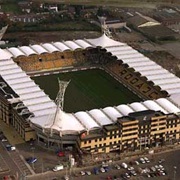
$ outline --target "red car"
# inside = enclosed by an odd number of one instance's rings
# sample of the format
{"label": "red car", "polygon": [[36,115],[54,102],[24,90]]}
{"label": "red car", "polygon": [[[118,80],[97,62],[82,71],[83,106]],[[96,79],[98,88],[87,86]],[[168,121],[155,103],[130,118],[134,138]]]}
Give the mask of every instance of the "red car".
{"label": "red car", "polygon": [[62,151],[60,151],[56,154],[60,157],[64,157],[65,155],[66,154]]}

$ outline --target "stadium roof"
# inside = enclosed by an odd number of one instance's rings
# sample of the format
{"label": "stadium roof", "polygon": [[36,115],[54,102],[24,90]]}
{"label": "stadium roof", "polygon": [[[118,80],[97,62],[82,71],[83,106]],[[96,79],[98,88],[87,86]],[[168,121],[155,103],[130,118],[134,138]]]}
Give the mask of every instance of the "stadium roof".
{"label": "stadium roof", "polygon": [[[91,130],[95,128],[101,128],[102,126],[114,123],[118,117],[127,116],[129,113],[147,110],[161,111],[166,114],[171,113],[179,113],[180,100],[180,79],[138,52],[126,44],[115,41],[102,34],[101,38],[93,39],[79,40],[41,44],[42,45],[23,46],[18,48],[0,49],[1,56],[0,59],[0,73],[2,77],[18,96],[17,101],[23,106],[27,107],[30,112],[35,116],[30,118],[31,122],[43,128],[58,131],[65,134],[72,133],[78,133],[85,130]],[[50,53],[56,51],[62,51],[80,49],[78,48],[84,49],[99,46],[110,52],[120,60],[127,64],[130,67],[135,69],[135,71],[140,72],[142,76],[146,76],[148,80],[153,81],[155,85],[159,85],[161,89],[165,90],[170,94],[170,98],[162,98],[155,100],[149,100],[142,102],[135,102],[127,105],[123,104],[117,106],[100,109],[95,109],[84,112],[77,112],[74,114],[66,113],[60,110],[58,112],[58,116],[54,117],[57,106],[29,77],[13,60],[12,57],[25,56],[35,54]],[[9,101],[14,102],[11,98]]]}

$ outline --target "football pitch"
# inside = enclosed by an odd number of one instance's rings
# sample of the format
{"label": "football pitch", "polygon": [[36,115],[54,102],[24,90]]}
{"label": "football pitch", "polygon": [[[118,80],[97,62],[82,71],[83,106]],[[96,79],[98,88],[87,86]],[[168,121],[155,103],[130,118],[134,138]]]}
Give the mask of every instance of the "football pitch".
{"label": "football pitch", "polygon": [[32,78],[40,87],[52,100],[55,100],[58,92],[58,79],[67,81],[71,80],[66,90],[64,100],[64,111],[72,113],[73,112],[89,110],[97,108],[103,108],[109,106],[114,106],[122,104],[126,104],[142,100],[136,95],[117,81],[104,71],[97,69],[93,70],[89,70],[74,72],[63,73],[44,76],[40,76]]}

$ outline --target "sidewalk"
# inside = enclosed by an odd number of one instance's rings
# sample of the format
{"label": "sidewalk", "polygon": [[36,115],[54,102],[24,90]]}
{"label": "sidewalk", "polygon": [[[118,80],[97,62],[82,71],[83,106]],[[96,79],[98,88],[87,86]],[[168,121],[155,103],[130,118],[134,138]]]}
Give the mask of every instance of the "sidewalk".
{"label": "sidewalk", "polygon": [[11,125],[7,125],[6,123],[1,120],[0,121],[0,130],[3,131],[4,134],[8,140],[10,144],[14,145],[23,143],[25,142],[15,129]]}

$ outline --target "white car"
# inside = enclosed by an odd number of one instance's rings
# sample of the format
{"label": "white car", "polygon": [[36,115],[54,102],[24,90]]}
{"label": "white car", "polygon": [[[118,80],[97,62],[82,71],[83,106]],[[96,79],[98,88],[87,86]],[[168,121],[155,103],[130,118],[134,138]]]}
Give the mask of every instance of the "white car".
{"label": "white car", "polygon": [[119,170],[120,168],[121,167],[117,164],[116,163],[115,168]]}
{"label": "white car", "polygon": [[88,175],[91,175],[91,172],[89,171],[84,172]]}
{"label": "white car", "polygon": [[4,138],[0,141],[5,142],[7,142],[7,140],[8,139]]}
{"label": "white car", "polygon": [[105,171],[106,170],[102,167],[101,166],[100,170],[103,174]]}
{"label": "white car", "polygon": [[144,159],[146,162],[147,163],[151,162],[150,161],[147,157],[144,157]]}
{"label": "white car", "polygon": [[145,164],[146,163],[144,159],[145,158],[140,158],[139,161],[143,164]]}
{"label": "white car", "polygon": [[134,161],[135,164],[138,165],[139,165],[139,162],[138,161]]}
{"label": "white car", "polygon": [[134,169],[134,167],[130,166],[132,167],[128,167],[128,169],[129,171],[133,171]]}
{"label": "white car", "polygon": [[85,174],[85,172],[84,171],[80,171],[80,173],[83,177]]}
{"label": "white car", "polygon": [[128,165],[127,164],[123,162],[121,165],[123,168],[127,169],[128,167]]}

